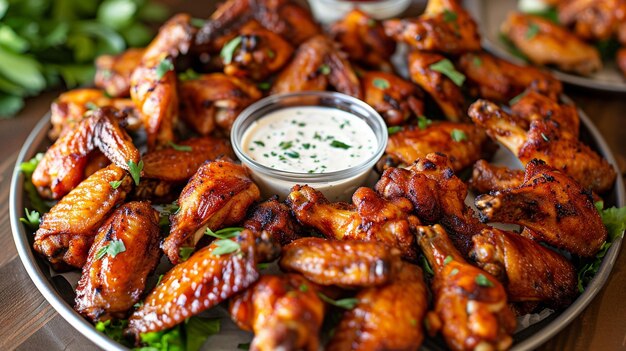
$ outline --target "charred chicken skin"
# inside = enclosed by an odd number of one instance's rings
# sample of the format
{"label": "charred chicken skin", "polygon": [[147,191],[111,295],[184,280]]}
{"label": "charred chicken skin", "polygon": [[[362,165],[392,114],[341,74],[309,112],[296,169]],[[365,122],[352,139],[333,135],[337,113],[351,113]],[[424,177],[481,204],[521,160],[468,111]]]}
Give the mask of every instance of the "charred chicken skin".
{"label": "charred chicken skin", "polygon": [[117,121],[121,118],[118,111],[112,108],[102,108],[92,112],[91,116],[83,120],[72,130],[59,139],[48,149],[32,175],[32,181],[43,198],[59,199],[73,189],[84,179],[85,171],[91,152],[98,149],[110,160],[118,166],[127,170],[131,161],[137,164],[141,158],[139,152],[132,142],[130,137]]}
{"label": "charred chicken skin", "polygon": [[561,103],[556,100],[551,99],[540,93],[531,90],[523,93],[519,99],[511,104],[511,110],[514,115],[528,121],[529,125],[534,120],[551,120],[557,122],[561,128],[561,132],[570,134],[574,138],[578,138],[579,132],[580,120],[576,106],[571,104]]}
{"label": "charred chicken skin", "polygon": [[349,288],[379,286],[388,283],[391,279],[393,270],[400,260],[400,251],[392,249],[378,242],[368,242],[349,240],[335,241],[312,237],[299,239],[284,247],[279,264],[283,271],[300,273],[313,282],[320,285],[335,285]]}
{"label": "charred chicken skin", "polygon": [[198,250],[187,260],[176,265],[164,275],[161,281],[149,294],[140,308],[133,312],[129,320],[128,332],[136,336],[142,333],[164,330],[182,322],[186,319],[214,306],[245,290],[257,280],[259,276],[256,266],[254,243],[254,233],[244,229],[237,237],[223,240],[234,240],[239,246],[239,250],[225,255],[215,251],[219,246],[219,241],[213,243]]}
{"label": "charred chicken skin", "polygon": [[591,193],[583,188],[574,180],[562,172],[550,166],[539,160],[532,160],[526,167],[524,182],[520,187],[477,197],[475,202],[483,221],[511,223],[522,225],[528,229],[523,234],[540,241],[546,242],[553,246],[565,249],[576,255],[587,257],[591,257],[600,249],[607,237],[607,231],[595,206]]}
{"label": "charred chicken skin", "polygon": [[621,44],[626,44],[626,1],[620,0],[572,0],[561,2],[557,8],[558,12],[559,22],[568,27],[572,27],[577,36],[587,40],[607,40],[616,35]]}
{"label": "charred chicken skin", "polygon": [[477,25],[466,10],[455,0],[429,0],[424,14],[417,18],[409,19],[393,19],[385,21],[384,25],[386,33],[398,42],[404,42],[414,49],[456,55],[466,52],[480,50],[480,38]]}
{"label": "charred chicken skin", "polygon": [[420,223],[417,217],[409,215],[413,208],[408,200],[401,198],[389,201],[384,199],[369,188],[358,188],[352,198],[353,204],[340,202],[330,203],[322,193],[308,186],[295,185],[288,196],[287,202],[299,222],[306,226],[315,228],[328,238],[339,240],[377,241],[400,250],[404,259],[415,261],[417,257],[414,234],[410,228]]}
{"label": "charred chicken skin", "polygon": [[564,71],[572,72],[582,75],[588,75],[601,69],[602,64],[598,50],[580,39],[568,30],[542,17],[514,12],[510,14],[502,25],[501,30],[504,35],[509,38],[516,47],[535,64],[544,65],[553,65]]}
{"label": "charred chicken skin", "polygon": [[289,207],[283,203],[278,201],[276,196],[256,205],[251,208],[247,217],[242,226],[256,233],[266,232],[271,236],[272,240],[280,245],[286,245],[299,238],[304,231],[296,220],[291,214]]}
{"label": "charred chicken skin", "polygon": [[500,230],[493,228],[487,228],[473,238],[474,245],[470,254],[473,260],[483,269],[501,281],[507,291],[509,302],[541,302],[556,308],[569,305],[577,293],[577,276],[575,268],[566,258],[554,251],[541,245],[535,241],[515,233]]}
{"label": "charred chicken skin", "polygon": [[255,284],[243,293],[232,299],[230,303],[230,309],[231,317],[241,329],[255,332],[255,336],[250,346],[250,350],[262,351],[285,350],[298,350],[317,351],[320,345],[319,334],[325,313],[325,305],[318,296],[316,287],[300,275],[292,274],[280,275],[282,276],[268,275],[262,276]]}
{"label": "charred chicken skin", "polygon": [[[160,254],[159,214],[146,202],[130,202],[118,208],[99,229],[91,249],[76,290],[75,309],[80,313],[94,322],[116,318],[125,318],[127,313],[142,296],[145,289],[147,275],[153,271],[159,262]],[[107,247],[115,242],[122,242],[125,250],[114,255],[106,253]]]}
{"label": "charred chicken skin", "polygon": [[535,159],[540,159],[557,169],[561,170],[579,182],[582,187],[600,193],[607,191],[611,188],[616,178],[616,172],[608,162],[586,145],[573,137],[571,133],[561,131],[560,126],[555,120],[535,120],[531,122],[528,132],[520,125],[519,117],[512,116],[493,103],[483,100],[479,100],[470,106],[469,114],[473,121],[479,126],[486,129],[488,135],[503,144],[517,156],[524,165]]}
{"label": "charred chicken skin", "polygon": [[484,160],[479,160],[474,165],[472,174],[472,178],[469,183],[471,188],[476,192],[480,194],[488,193],[492,191],[507,190],[516,188],[522,185],[524,178],[524,171],[520,170],[514,170],[504,167],[495,166],[490,164]]}
{"label": "charred chicken skin", "polygon": [[249,206],[260,198],[260,191],[250,178],[246,170],[241,166],[226,160],[219,160],[206,163],[201,166],[182,191],[178,201],[179,211],[171,217],[171,226],[170,233],[163,243],[163,250],[173,264],[177,264],[179,260],[179,252],[182,247],[195,247],[207,228],[214,230],[237,223],[243,219]]}
{"label": "charred chicken skin", "polygon": [[499,281],[488,273],[466,262],[455,248],[442,227],[438,225],[430,227],[417,227],[417,233],[418,243],[434,272],[433,290],[434,296],[434,314],[430,314],[428,318],[433,320],[430,324],[430,332],[435,332],[434,327],[440,325],[442,334],[448,346],[454,350],[475,350],[479,349],[494,350],[504,350],[510,347],[513,341],[511,336],[515,329],[516,321],[513,311],[509,308],[505,289]]}
{"label": "charred chicken skin", "polygon": [[354,309],[345,312],[326,349],[330,351],[359,350],[418,350],[424,338],[422,324],[428,308],[427,292],[421,269],[413,264],[398,262],[397,273],[393,275],[391,283],[381,286],[368,288],[361,291],[355,296],[358,301]]}
{"label": "charred chicken skin", "polygon": [[413,84],[391,73],[377,71],[365,73],[361,79],[364,96],[364,101],[380,113],[388,126],[401,125],[408,121],[411,117],[415,117],[424,115],[424,106],[421,91]]}
{"label": "charred chicken skin", "polygon": [[133,71],[139,64],[143,56],[145,49],[137,48],[131,48],[117,55],[103,55],[98,57],[95,62],[96,70],[94,81],[95,86],[104,90],[109,96],[116,97],[126,97],[130,96],[130,78]]}
{"label": "charred chicken skin", "polygon": [[[132,180],[126,171],[115,165],[111,165],[97,172],[82,182],[78,186],[65,196],[47,213],[43,217],[39,228],[36,232],[33,245],[35,250],[43,256],[58,270],[65,270],[72,267],[81,268],[87,260],[88,253],[100,224],[105,220],[114,207],[122,202],[132,187]],[[118,187],[113,189],[112,183],[120,182]]]}
{"label": "charred chicken skin", "polygon": [[330,28],[330,34],[336,42],[340,43],[343,50],[349,55],[350,59],[363,65],[368,68],[390,72],[392,71],[390,60],[396,48],[396,44],[391,38],[386,35],[382,24],[378,22],[357,8],[345,15],[343,19],[333,24]]}

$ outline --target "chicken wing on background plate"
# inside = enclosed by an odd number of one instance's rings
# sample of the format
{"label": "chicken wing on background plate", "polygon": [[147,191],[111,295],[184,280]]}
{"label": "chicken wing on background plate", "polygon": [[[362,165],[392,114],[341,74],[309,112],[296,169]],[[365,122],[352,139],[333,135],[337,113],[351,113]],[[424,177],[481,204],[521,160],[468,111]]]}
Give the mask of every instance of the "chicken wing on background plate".
{"label": "chicken wing on background plate", "polygon": [[125,51],[117,55],[101,55],[95,60],[96,72],[94,79],[94,85],[99,88],[103,89],[110,97],[126,97],[130,96],[130,78],[133,71],[139,64],[143,56],[145,49],[139,48],[130,48]]}
{"label": "chicken wing on background plate", "polygon": [[616,35],[621,44],[626,44],[626,2],[622,0],[571,0],[560,3],[557,8],[559,22],[566,27],[572,27],[576,35],[585,40],[607,40]]}

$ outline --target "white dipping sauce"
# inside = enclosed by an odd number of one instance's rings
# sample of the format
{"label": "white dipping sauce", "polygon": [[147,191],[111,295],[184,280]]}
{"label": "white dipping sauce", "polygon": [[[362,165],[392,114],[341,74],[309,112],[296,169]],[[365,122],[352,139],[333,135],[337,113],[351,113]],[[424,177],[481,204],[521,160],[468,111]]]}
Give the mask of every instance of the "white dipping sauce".
{"label": "white dipping sauce", "polygon": [[255,161],[267,167],[288,172],[318,174],[348,169],[364,163],[372,157],[379,145],[375,134],[371,127],[362,119],[348,112],[329,107],[305,106],[303,107],[290,107],[274,111],[252,123],[243,134],[241,145],[243,152]]}

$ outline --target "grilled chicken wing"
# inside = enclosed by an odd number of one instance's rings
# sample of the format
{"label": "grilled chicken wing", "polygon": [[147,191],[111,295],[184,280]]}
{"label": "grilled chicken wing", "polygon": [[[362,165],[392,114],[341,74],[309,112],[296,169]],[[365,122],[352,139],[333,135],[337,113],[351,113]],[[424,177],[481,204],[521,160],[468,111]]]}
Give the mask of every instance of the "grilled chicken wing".
{"label": "grilled chicken wing", "polygon": [[535,91],[530,90],[523,93],[518,100],[511,104],[511,110],[514,115],[523,119],[530,123],[534,120],[551,120],[557,122],[560,127],[561,133],[568,133],[574,138],[578,138],[579,134],[579,130],[580,120],[576,106],[571,104],[561,103],[551,99],[540,93]]}
{"label": "grilled chicken wing", "polygon": [[418,243],[435,274],[432,288],[434,295],[435,314],[428,317],[439,321],[439,323],[430,323],[431,327],[435,325],[441,325],[444,338],[448,346],[454,350],[475,350],[479,349],[492,350],[503,350],[509,348],[513,341],[511,336],[515,328],[516,322],[514,314],[507,304],[507,296],[504,288],[501,283],[492,276],[484,271],[467,263],[455,249],[443,228],[437,224],[431,227],[417,227]]}
{"label": "grilled chicken wing", "polygon": [[83,120],[72,130],[59,139],[48,149],[32,175],[32,181],[41,196],[45,198],[59,199],[77,186],[84,178],[86,165],[91,152],[98,149],[112,161],[120,167],[128,170],[130,160],[137,164],[141,158],[139,152],[133,144],[131,138],[117,122],[121,117],[115,109],[106,107],[96,110],[87,118]]}
{"label": "grilled chicken wing", "polygon": [[467,11],[455,0],[429,0],[423,16],[412,19],[393,19],[385,21],[384,25],[386,33],[397,41],[406,43],[413,49],[457,55],[470,51],[480,50],[480,38],[476,24]]}
{"label": "grilled chicken wing", "polygon": [[626,1],[622,0],[571,0],[560,3],[558,7],[558,12],[559,22],[568,27],[573,27],[575,34],[579,37],[585,40],[606,40],[616,35],[622,44],[626,44]]}
{"label": "grilled chicken wing", "polygon": [[419,220],[414,216],[409,215],[413,208],[410,202],[404,199],[385,200],[369,188],[358,188],[352,198],[353,204],[339,202],[331,204],[322,193],[308,186],[295,185],[288,197],[287,202],[297,219],[304,225],[313,227],[329,238],[340,240],[378,241],[400,250],[404,258],[410,260],[416,260],[415,239],[410,227],[419,224]]}
{"label": "grilled chicken wing", "polygon": [[79,122],[88,116],[88,111],[95,108],[108,106],[113,107],[124,113],[117,116],[120,123],[127,129],[133,130],[138,128],[140,124],[140,120],[132,100],[126,99],[111,98],[107,97],[103,91],[96,89],[83,88],[76,89],[63,93],[52,103],[50,121],[52,128],[49,132],[48,135],[51,140],[55,140],[76,128]]}
{"label": "grilled chicken wing", "polygon": [[264,351],[283,350],[299,350],[316,351],[320,348],[319,333],[324,318],[325,306],[318,296],[315,286],[299,275],[293,274],[280,275],[282,276],[268,275],[262,276],[256,283],[242,294],[231,300],[230,307],[231,317],[241,329],[255,332],[255,336],[250,346],[250,350]]}
{"label": "grilled chicken wing", "polygon": [[464,103],[465,99],[459,87],[448,77],[442,73],[433,69],[432,65],[442,61],[445,57],[435,53],[421,52],[416,51],[409,54],[408,61],[410,76],[413,82],[417,84],[430,95],[440,108],[447,119],[457,122],[467,119],[464,109]]}
{"label": "grilled chicken wing", "polygon": [[480,267],[500,280],[507,290],[509,301],[514,302],[543,302],[556,308],[569,305],[577,293],[577,277],[575,268],[566,258],[552,250],[541,245],[535,241],[515,233],[490,228],[473,237],[474,245],[470,255]]}
{"label": "grilled chicken wing", "polygon": [[170,218],[172,224],[170,233],[163,243],[163,250],[173,264],[179,263],[179,250],[183,247],[194,247],[203,236],[206,228],[216,230],[224,226],[235,224],[243,219],[249,206],[260,198],[260,191],[250,178],[246,170],[241,166],[225,160],[219,160],[206,163],[198,169],[183,190],[178,201],[180,210]]}
{"label": "grilled chicken wing", "polygon": [[604,159],[569,133],[561,131],[557,122],[550,120],[534,120],[530,125],[528,133],[519,124],[519,118],[510,115],[493,103],[483,100],[479,100],[470,106],[469,115],[476,124],[485,129],[490,137],[502,143],[518,157],[522,163],[526,164],[535,158],[543,160],[548,164],[563,171],[581,184],[583,188],[592,190],[599,193],[609,190],[612,186],[616,178],[616,174],[612,166]]}
{"label": "grilled chicken wing", "polygon": [[[35,234],[33,247],[36,251],[48,259],[56,270],[62,270],[72,267],[81,268],[85,263],[97,229],[114,207],[123,201],[132,186],[132,179],[124,170],[115,165],[110,166],[97,172],[82,182],[78,186],[65,196],[47,213],[43,217],[39,228]],[[115,184],[120,181],[118,188],[113,188],[111,182]]]}
{"label": "grilled chicken wing", "polygon": [[336,42],[340,43],[342,48],[348,55],[350,59],[363,65],[369,68],[390,72],[392,71],[390,60],[396,48],[396,44],[391,38],[386,35],[382,24],[378,22],[357,8],[344,16],[343,19],[333,24],[330,28],[330,34]]}
{"label": "grilled chicken wing", "polygon": [[131,48],[117,55],[101,55],[95,60],[96,72],[94,79],[95,86],[106,91],[109,96],[116,97],[126,97],[130,96],[130,78],[133,71],[140,63],[145,49],[139,48]]}
{"label": "grilled chicken wing", "polygon": [[623,75],[626,76],[626,48],[620,48],[617,53],[615,60],[618,67]]}
{"label": "grilled chicken wing", "polygon": [[521,186],[524,180],[524,171],[520,170],[514,170],[504,167],[500,167],[489,164],[486,160],[479,160],[474,164],[472,178],[470,181],[470,187],[479,194],[484,194],[493,191],[513,189]]}
{"label": "grilled chicken wing", "polygon": [[400,259],[400,252],[378,242],[368,242],[349,240],[335,241],[312,237],[299,239],[284,247],[279,264],[282,270],[289,272],[297,272],[319,285],[336,285],[349,288],[379,286],[388,283],[395,267]]}
{"label": "grilled chicken wing", "polygon": [[504,35],[509,38],[516,47],[535,64],[544,65],[554,65],[564,71],[572,72],[582,75],[588,75],[602,68],[602,64],[598,50],[592,46],[584,42],[566,29],[542,17],[519,13],[511,13],[502,25],[501,30]]}
{"label": "grilled chicken wing", "polygon": [[388,126],[401,125],[414,116],[422,116],[424,113],[424,106],[421,91],[413,84],[391,73],[377,71],[365,73],[361,79],[362,88],[364,96],[364,101],[374,108],[384,119]]}
{"label": "grilled chicken wing", "polygon": [[131,97],[140,112],[147,136],[147,143],[150,150],[174,140],[174,126],[178,118],[178,109],[177,78],[174,68],[174,60],[181,54],[186,54],[191,45],[196,29],[190,24],[191,18],[188,14],[178,14],[170,19],[162,26],[157,35],[145,50],[140,63],[131,75],[130,86]]}
{"label": "grilled chicken wing", "polygon": [[[75,309],[80,313],[94,322],[115,318],[125,318],[128,311],[138,302],[144,291],[147,277],[155,268],[159,262],[160,252],[159,214],[146,202],[131,202],[118,208],[100,228],[92,246],[76,290]],[[113,255],[106,253],[107,247],[119,242],[123,244],[124,250]]]}
{"label": "grilled chicken wing", "polygon": [[273,94],[306,91],[324,91],[330,84],[338,91],[358,98],[362,96],[360,84],[355,72],[343,53],[336,48],[336,44],[321,34],[308,40],[299,47],[292,61],[279,75],[274,83],[271,92]]}
{"label": "grilled chicken wing", "polygon": [[326,349],[330,351],[359,350],[418,350],[424,338],[422,325],[428,306],[427,293],[421,269],[415,265],[397,262],[399,266],[391,281],[386,285],[364,289],[355,296],[358,301],[354,309],[346,312],[336,329]]}
{"label": "grilled chicken wing", "polygon": [[247,230],[243,230],[238,237],[223,240],[234,240],[240,246],[235,252],[224,254],[214,251],[219,248],[220,240],[198,250],[187,260],[176,265],[164,275],[159,285],[154,288],[146,298],[143,305],[133,313],[129,319],[128,331],[136,336],[142,333],[164,330],[182,322],[186,319],[218,304],[243,291],[255,282],[259,276],[256,266],[254,243],[254,234]]}
{"label": "grilled chicken wing", "polygon": [[533,67],[517,65],[496,57],[486,52],[470,52],[462,55],[458,61],[458,68],[466,77],[473,95],[483,98],[501,102],[507,102],[528,88],[539,93],[547,99],[557,100],[562,91],[562,83],[550,74]]}
{"label": "grilled chicken wing", "polygon": [[387,199],[406,198],[413,204],[414,212],[421,220],[431,223],[440,223],[450,230],[456,246],[465,256],[470,249],[472,236],[478,233],[485,227],[474,215],[474,211],[464,203],[468,192],[466,184],[455,176],[452,166],[446,156],[433,153],[419,159],[408,169],[398,168],[390,168],[385,171],[375,186],[376,191]]}
{"label": "grilled chicken wing", "polygon": [[554,246],[565,249],[574,254],[587,257],[593,256],[600,248],[607,238],[607,231],[594,204],[592,195],[564,173],[547,165],[541,160],[532,160],[526,167],[524,182],[520,187],[477,197],[475,203],[484,221],[491,221],[520,224],[531,230],[525,230],[524,235],[546,242]]}
{"label": "grilled chicken wing", "polygon": [[245,80],[218,73],[201,75],[198,79],[182,81],[179,88],[181,101],[181,118],[200,134],[207,135],[213,131],[216,126],[229,132],[234,121],[241,111],[254,102],[261,98],[262,94],[254,84]]}
{"label": "grilled chicken wing", "polygon": [[459,171],[468,167],[482,157],[489,157],[493,148],[490,141],[484,131],[472,124],[466,123],[444,122],[434,122],[422,128],[415,126],[409,126],[398,132],[390,135],[382,162],[384,170],[390,166],[404,166],[412,164],[417,158],[422,158],[431,153],[441,153],[447,155],[454,171]]}
{"label": "grilled chicken wing", "polygon": [[268,233],[274,241],[281,245],[286,245],[299,238],[304,231],[296,220],[291,214],[289,207],[283,203],[278,201],[277,197],[273,197],[251,208],[243,226],[244,227],[251,230],[257,234],[264,231]]}
{"label": "grilled chicken wing", "polygon": [[234,39],[239,43],[230,57],[223,58],[224,68],[224,72],[228,75],[243,78],[248,78],[257,81],[265,79],[282,68],[289,60],[294,50],[290,43],[277,34],[261,27],[255,22],[244,26],[239,32],[239,36]]}

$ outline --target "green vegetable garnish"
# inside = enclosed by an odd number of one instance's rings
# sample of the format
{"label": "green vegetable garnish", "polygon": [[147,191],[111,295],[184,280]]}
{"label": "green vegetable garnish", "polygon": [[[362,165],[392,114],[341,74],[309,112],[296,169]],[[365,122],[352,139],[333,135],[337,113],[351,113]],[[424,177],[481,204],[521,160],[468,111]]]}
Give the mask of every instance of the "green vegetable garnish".
{"label": "green vegetable garnish", "polygon": [[200,74],[195,71],[191,68],[190,68],[185,71],[179,74],[178,75],[178,79],[182,81],[195,80],[199,78],[200,76]]}
{"label": "green vegetable garnish", "polygon": [[239,235],[241,231],[242,231],[246,228],[238,227],[227,227],[229,228],[224,228],[214,232],[209,228],[206,229],[205,234],[214,237],[218,239],[228,239],[233,238]]}
{"label": "green vegetable garnish", "polygon": [[172,62],[171,58],[167,57],[161,60],[158,65],[157,64],[156,71],[157,79],[161,79],[169,72],[174,70],[174,66]]}
{"label": "green vegetable garnish", "polygon": [[129,172],[130,172],[135,184],[135,185],[139,185],[140,179],[144,164],[142,159],[137,164],[133,161],[131,160],[129,161],[128,162]]}
{"label": "green vegetable garnish", "polygon": [[299,286],[299,290],[302,292],[308,292],[308,286],[306,284],[302,284]]}
{"label": "green vegetable garnish", "polygon": [[474,66],[480,67],[482,64],[482,59],[480,57],[476,56],[474,56],[472,61]]}
{"label": "green vegetable garnish", "polygon": [[293,142],[292,141],[288,141],[286,142],[281,142],[279,143],[279,147],[284,150],[291,148],[293,146]]}
{"label": "green vegetable garnish", "polygon": [[453,260],[452,256],[449,256],[448,254],[444,260],[444,265],[445,265],[451,262],[452,260],[453,262]]}
{"label": "green vegetable garnish", "polygon": [[230,64],[232,61],[235,51],[242,41],[242,38],[243,37],[239,36],[234,38],[226,44],[225,44],[220,53],[220,55],[223,60],[224,64]]}
{"label": "green vegetable garnish", "polygon": [[540,31],[540,27],[535,23],[530,23],[525,35],[526,39],[529,40],[533,39]]}
{"label": "green vegetable garnish", "polygon": [[96,260],[102,259],[106,255],[110,255],[108,256],[114,257],[121,253],[126,251],[125,245],[122,240],[118,239],[110,241],[107,245],[100,248],[96,253]]}
{"label": "green vegetable garnish", "polygon": [[418,125],[419,129],[423,130],[427,128],[428,126],[432,124],[432,120],[431,120],[424,116],[418,116]]}
{"label": "green vegetable garnish", "polygon": [[453,129],[450,134],[452,139],[456,142],[459,142],[468,140],[466,133],[464,131],[457,129]]}
{"label": "green vegetable garnish", "polygon": [[320,66],[318,70],[321,74],[325,75],[329,75],[331,73],[331,69],[329,65],[324,64]]}
{"label": "green vegetable garnish", "polygon": [[330,144],[331,147],[339,148],[343,149],[347,149],[351,148],[351,146],[340,141],[336,140],[332,140],[332,141]]}
{"label": "green vegetable garnish", "polygon": [[348,298],[337,300],[332,299],[324,294],[320,292],[318,295],[321,300],[330,304],[337,307],[349,310],[353,309],[359,301],[357,298]]}
{"label": "green vegetable garnish", "polygon": [[549,142],[550,140],[548,136],[547,136],[543,133],[541,133],[541,136],[544,141]]}
{"label": "green vegetable garnish", "polygon": [[236,252],[240,251],[241,248],[239,243],[235,241],[228,239],[221,239],[214,242],[216,246],[211,253],[212,255],[219,256]]}
{"label": "green vegetable garnish", "polygon": [[219,318],[210,318],[191,317],[185,321],[184,325],[186,340],[185,344],[187,351],[195,351],[200,349],[208,337],[219,333],[221,328],[221,322]]}
{"label": "green vegetable garnish", "polygon": [[445,9],[443,13],[443,18],[445,22],[453,22],[457,20],[458,16],[456,12],[446,9]]}
{"label": "green vegetable garnish", "polygon": [[271,83],[267,82],[261,82],[257,84],[257,87],[262,90],[269,90],[271,87]]}
{"label": "green vegetable garnish", "polygon": [[112,320],[100,321],[96,323],[95,327],[98,331],[103,333],[110,338],[125,345],[126,346],[130,346],[128,342],[124,336],[124,331],[128,325],[128,320],[123,319],[121,320]]}
{"label": "green vegetable garnish", "polygon": [[381,78],[377,78],[373,80],[373,85],[376,87],[381,90],[385,90],[389,88],[390,86],[390,82],[385,79]]}
{"label": "green vegetable garnish", "polygon": [[120,180],[116,181],[113,181],[109,182],[110,186],[114,189],[116,189],[121,185],[122,181]]}
{"label": "green vegetable garnish", "polygon": [[481,273],[476,276],[475,281],[479,286],[486,287],[493,287],[494,285],[486,276]]}
{"label": "green vegetable garnish", "polygon": [[434,272],[425,256],[421,256],[422,263],[422,267],[425,272],[430,275],[434,275]]}
{"label": "green vegetable garnish", "polygon": [[179,256],[182,261],[186,261],[192,255],[195,250],[195,248],[193,247],[181,247],[179,250]]}
{"label": "green vegetable garnish", "polygon": [[452,63],[449,59],[444,59],[430,65],[429,68],[433,70],[441,73],[453,81],[456,86],[462,86],[466,78],[463,74],[457,71]]}
{"label": "green vegetable garnish", "polygon": [[190,152],[193,150],[191,146],[185,145],[179,145],[169,140],[168,145],[171,147],[175,150],[178,151],[186,152]]}
{"label": "green vegetable garnish", "polygon": [[509,105],[513,105],[518,103],[527,93],[527,91],[523,91],[523,92],[514,97],[509,101]]}
{"label": "green vegetable garnish", "polygon": [[400,126],[392,126],[387,128],[388,132],[388,135],[392,135],[399,132],[404,128]]}
{"label": "green vegetable garnish", "polygon": [[25,175],[25,177],[30,178],[30,177],[45,154],[41,153],[37,153],[35,156],[28,161],[20,164],[20,169]]}
{"label": "green vegetable garnish", "polygon": [[30,212],[26,207],[25,210],[25,219],[24,217],[20,218],[20,222],[21,222],[34,229],[38,228],[40,223],[40,213],[34,210]]}

